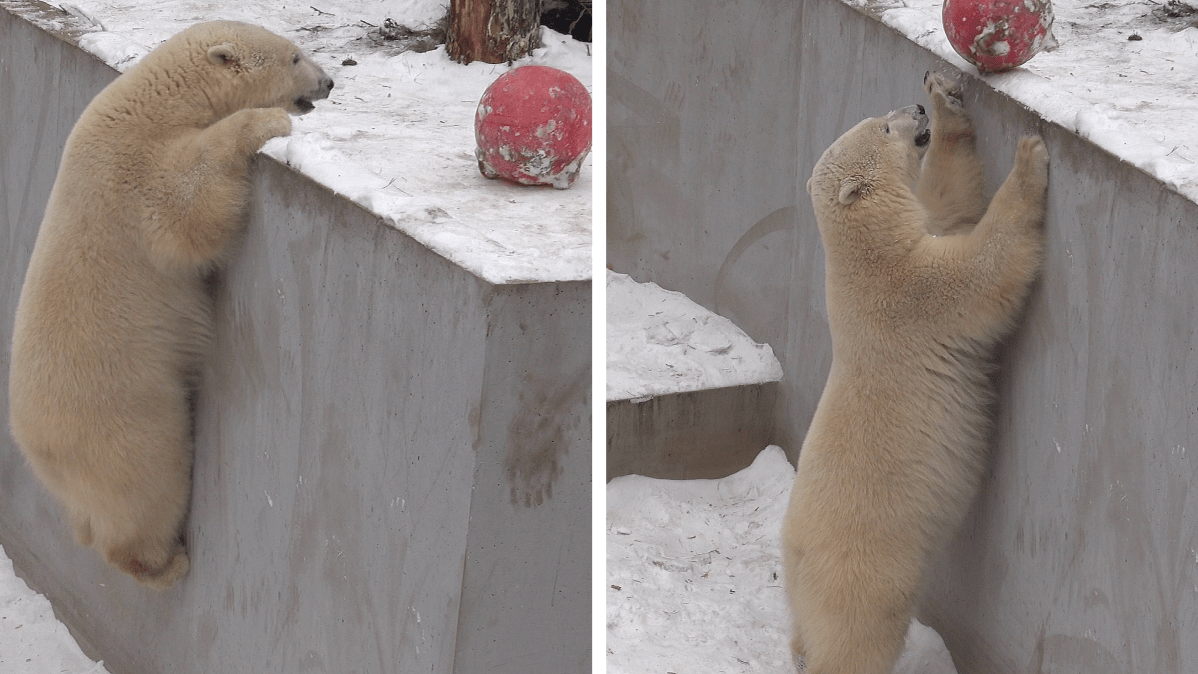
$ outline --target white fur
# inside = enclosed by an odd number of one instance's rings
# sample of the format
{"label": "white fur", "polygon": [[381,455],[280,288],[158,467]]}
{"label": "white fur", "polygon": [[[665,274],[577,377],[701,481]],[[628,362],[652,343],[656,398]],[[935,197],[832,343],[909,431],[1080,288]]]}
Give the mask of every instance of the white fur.
{"label": "white fur", "polygon": [[1048,155],[1039,137],[1022,138],[1012,172],[987,207],[971,122],[963,110],[956,84],[934,73],[924,78],[934,117],[926,157],[914,141],[922,115],[901,111],[857,124],[822,155],[808,184],[825,249],[827,304],[833,344],[832,369],[799,457],[796,480],[783,528],[785,583],[794,621],[793,652],[805,660],[807,674],[887,674],[899,656],[929,560],[959,525],[976,491],[988,440],[994,349],[1011,331],[1040,266],[1047,181]]}
{"label": "white fur", "polygon": [[290,133],[288,111],[303,112],[304,100],[326,97],[333,83],[288,41],[257,27],[229,21],[195,25],[161,45],[99,94],[85,110],[69,137],[23,285],[15,321],[10,382],[12,431],[35,473],[65,508],[79,543],[96,547],[110,563],[155,589],[168,587],[189,570],[181,533],[190,497],[192,454],[191,398],[212,333],[212,307],[205,283],[226,257],[244,219],[250,161],[267,138]]}

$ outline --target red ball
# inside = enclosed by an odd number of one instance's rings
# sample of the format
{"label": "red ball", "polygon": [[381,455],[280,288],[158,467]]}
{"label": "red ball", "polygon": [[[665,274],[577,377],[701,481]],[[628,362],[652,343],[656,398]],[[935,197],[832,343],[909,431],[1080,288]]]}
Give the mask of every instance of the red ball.
{"label": "red ball", "polygon": [[1049,0],[945,0],[942,16],[946,34],[951,45],[960,55],[984,73],[1004,72],[1023,64],[1038,52],[1055,49],[1057,42],[1052,32],[1053,11]]}
{"label": "red ball", "polygon": [[500,178],[527,185],[550,185],[559,189],[566,189],[575,182],[591,145],[591,97],[581,82],[567,72],[551,67],[530,65],[517,68],[502,75],[486,89],[480,101],[475,115],[476,151],[480,171],[488,178]]}

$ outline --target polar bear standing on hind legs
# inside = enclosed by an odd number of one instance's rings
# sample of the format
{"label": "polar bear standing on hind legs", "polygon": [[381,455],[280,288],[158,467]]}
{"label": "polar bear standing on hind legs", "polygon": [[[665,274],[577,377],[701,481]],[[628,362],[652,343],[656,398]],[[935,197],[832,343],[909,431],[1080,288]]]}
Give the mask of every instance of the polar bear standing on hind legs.
{"label": "polar bear standing on hind legs", "polygon": [[304,114],[330,93],[334,82],[290,41],[249,24],[220,21],[191,26],[157,48],[103,90],[87,107],[69,136],[22,289],[15,320],[10,378],[11,431],[36,475],[64,506],[78,543],[97,548],[109,563],[156,590],[168,587],[189,571],[189,562],[181,537],[191,493],[192,425],[190,401],[212,333],[212,306],[203,280],[223,263],[244,223],[251,160],[269,138],[290,134],[290,114]]}
{"label": "polar bear standing on hind legs", "polygon": [[964,110],[958,84],[932,72],[923,79],[933,112],[930,133],[922,105],[860,122],[823,153],[808,184],[825,250],[827,309],[833,344],[832,368],[799,457],[796,479],[782,531],[785,584],[794,623],[792,654],[803,659],[807,674],[888,674],[903,649],[905,636],[930,560],[959,526],[978,487],[989,433],[995,348],[1012,330],[1040,267],[1049,159],[1040,137],[1021,138],[1013,170],[987,206],[972,124]]}

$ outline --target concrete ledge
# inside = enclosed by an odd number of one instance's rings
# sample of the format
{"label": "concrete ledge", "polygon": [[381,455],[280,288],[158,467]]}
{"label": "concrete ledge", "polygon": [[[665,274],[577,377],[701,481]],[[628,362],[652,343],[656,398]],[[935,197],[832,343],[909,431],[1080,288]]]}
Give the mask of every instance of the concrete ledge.
{"label": "concrete ledge", "polygon": [[[198,400],[194,499],[186,534],[193,564],[190,575],[169,592],[154,594],[106,566],[95,552],[75,546],[57,505],[37,484],[7,432],[0,439],[0,539],[24,578],[48,596],[89,653],[115,674],[321,672],[585,672],[590,666],[590,282],[492,285],[468,273],[367,212],[269,158],[258,157],[247,237],[218,289],[217,343]],[[22,279],[66,137],[82,108],[116,73],[68,42],[0,9],[0,260],[1,409],[6,411],[12,322]]]}
{"label": "concrete ledge", "polygon": [[756,343],[729,319],[700,306],[681,293],[634,281],[631,277],[608,270],[606,319],[607,479],[633,473],[658,478],[685,479],[722,477],[749,465],[769,439],[781,368],[769,345]]}
{"label": "concrete ledge", "polygon": [[768,443],[773,424],[773,412],[779,382],[762,383],[658,396],[643,402],[627,400],[607,402],[607,480],[630,474],[669,479],[707,479],[727,476],[748,466]]}

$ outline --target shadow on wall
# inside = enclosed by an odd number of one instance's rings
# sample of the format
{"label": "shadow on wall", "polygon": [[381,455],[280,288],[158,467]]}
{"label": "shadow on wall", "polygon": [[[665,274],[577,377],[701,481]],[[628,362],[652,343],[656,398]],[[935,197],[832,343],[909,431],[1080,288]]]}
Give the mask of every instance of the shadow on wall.
{"label": "shadow on wall", "polygon": [[[797,211],[796,207],[785,207],[772,212],[750,227],[726,255],[716,275],[714,311],[730,319],[758,342],[770,344],[784,367],[789,319],[789,265],[785,262],[790,259]],[[786,278],[761,273],[770,269],[786,269]]]}
{"label": "shadow on wall", "polygon": [[[694,301],[729,318],[757,342],[770,344],[783,363],[788,325],[790,267],[797,210],[793,205],[776,209],[742,231],[742,235],[731,245],[713,277],[694,279],[700,285],[714,287],[714,298],[704,298],[693,289],[662,278],[658,272],[670,268],[672,247],[664,247],[647,256],[644,229],[639,225],[654,212],[668,211],[678,224],[677,233],[682,237],[693,234],[691,223],[700,223],[703,204],[690,198],[680,186],[661,183],[653,209],[638,210],[639,199],[631,175],[679,175],[681,121],[669,105],[617,74],[609,73],[609,106],[626,109],[619,135],[609,135],[608,246],[613,269],[630,275],[639,282],[655,282],[667,289],[684,292]],[[640,258],[627,260],[623,253],[640,249]],[[722,227],[721,242],[737,227]],[[667,100],[680,89],[673,87],[667,93]],[[658,148],[658,152],[643,152],[646,147]]]}

